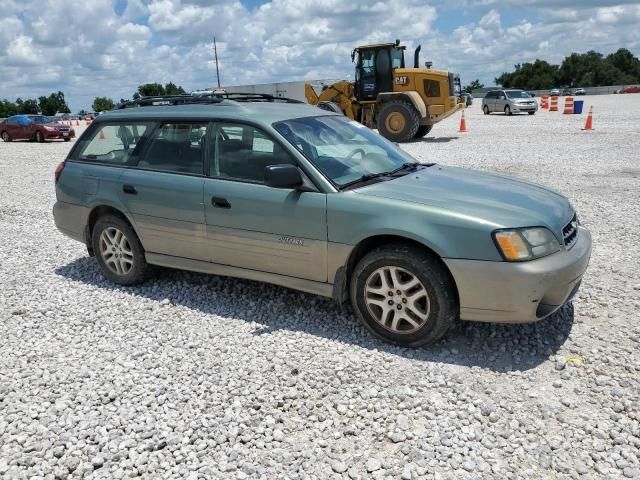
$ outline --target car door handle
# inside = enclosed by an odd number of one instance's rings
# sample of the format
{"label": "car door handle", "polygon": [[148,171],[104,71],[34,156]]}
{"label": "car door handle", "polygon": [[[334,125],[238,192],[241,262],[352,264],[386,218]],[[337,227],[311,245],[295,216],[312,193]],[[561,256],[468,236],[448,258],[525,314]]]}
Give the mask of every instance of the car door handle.
{"label": "car door handle", "polygon": [[133,185],[132,185],[127,184],[123,185],[123,192],[127,194],[131,194],[135,195],[137,194],[137,190],[136,189]]}
{"label": "car door handle", "polygon": [[217,208],[219,208],[230,209],[231,207],[230,203],[224,198],[214,196],[214,197],[211,198],[212,205]]}

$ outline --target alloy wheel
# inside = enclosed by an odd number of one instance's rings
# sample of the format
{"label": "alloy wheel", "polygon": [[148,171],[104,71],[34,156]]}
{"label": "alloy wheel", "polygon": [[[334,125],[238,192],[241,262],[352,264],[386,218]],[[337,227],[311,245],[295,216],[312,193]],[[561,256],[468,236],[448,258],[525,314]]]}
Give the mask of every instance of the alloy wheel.
{"label": "alloy wheel", "polygon": [[384,328],[398,334],[410,334],[421,328],[428,319],[430,312],[430,305],[429,296],[426,289],[422,283],[414,274],[403,268],[392,266],[386,266],[376,269],[368,278],[364,287],[365,303],[371,316]]}
{"label": "alloy wheel", "polygon": [[108,227],[103,230],[100,236],[100,254],[104,262],[111,271],[119,275],[126,275],[133,267],[133,253],[131,245],[124,233],[117,228],[113,227]]}

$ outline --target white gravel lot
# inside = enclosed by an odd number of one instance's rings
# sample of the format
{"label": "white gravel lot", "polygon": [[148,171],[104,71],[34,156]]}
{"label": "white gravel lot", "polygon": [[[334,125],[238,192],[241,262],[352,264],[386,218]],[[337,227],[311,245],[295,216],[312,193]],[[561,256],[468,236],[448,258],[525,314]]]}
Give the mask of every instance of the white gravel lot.
{"label": "white gravel lot", "polygon": [[144,286],[124,289],[105,282],[82,245],[66,238],[54,228],[51,211],[54,201],[53,170],[71,146],[63,143],[0,143],[0,478],[275,478],[584,479],[640,478],[640,195],[640,95],[584,97],[595,109],[595,132],[581,132],[586,115],[567,116],[544,111],[532,116],[481,115],[479,99],[466,113],[469,133],[457,134],[459,116],[443,121],[425,140],[404,146],[421,160],[499,172],[543,183],[566,194],[593,235],[594,248],[590,267],[575,302],[552,318],[533,325],[510,326],[461,322],[445,340],[428,349],[410,350],[388,346],[369,337],[350,314],[344,314],[330,301],[278,287],[238,280],[165,270]]}

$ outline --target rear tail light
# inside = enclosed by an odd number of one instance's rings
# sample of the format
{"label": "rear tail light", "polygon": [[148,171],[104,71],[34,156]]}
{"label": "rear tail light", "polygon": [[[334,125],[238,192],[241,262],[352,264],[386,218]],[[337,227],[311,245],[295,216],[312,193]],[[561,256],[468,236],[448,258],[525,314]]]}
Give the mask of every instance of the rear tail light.
{"label": "rear tail light", "polygon": [[63,161],[57,165],[54,175],[55,179],[55,183],[57,184],[59,180],[61,174],[65,166],[65,162]]}

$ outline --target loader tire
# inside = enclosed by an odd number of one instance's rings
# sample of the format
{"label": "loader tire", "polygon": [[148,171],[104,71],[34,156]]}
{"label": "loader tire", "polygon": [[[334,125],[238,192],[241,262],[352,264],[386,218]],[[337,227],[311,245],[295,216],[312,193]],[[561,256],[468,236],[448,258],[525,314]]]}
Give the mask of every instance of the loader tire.
{"label": "loader tire", "polygon": [[421,125],[418,129],[414,138],[419,139],[419,138],[423,138],[425,136],[432,130],[433,126],[434,125]]}
{"label": "loader tire", "polygon": [[377,116],[377,123],[378,131],[386,138],[394,142],[406,142],[414,139],[420,126],[420,118],[418,113],[414,107],[408,102],[400,100],[390,100],[382,105]]}
{"label": "loader tire", "polygon": [[341,114],[344,114],[341,108],[338,104],[334,102],[325,101],[318,104],[318,108],[328,111]]}

